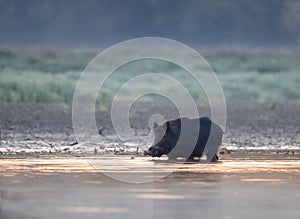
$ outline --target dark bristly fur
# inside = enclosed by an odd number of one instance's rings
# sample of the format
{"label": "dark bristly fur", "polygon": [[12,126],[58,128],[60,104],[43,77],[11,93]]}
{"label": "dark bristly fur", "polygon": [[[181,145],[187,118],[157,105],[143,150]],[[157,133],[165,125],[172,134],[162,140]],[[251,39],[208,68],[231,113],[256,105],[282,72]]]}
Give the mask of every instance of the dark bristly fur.
{"label": "dark bristly fur", "polygon": [[[217,161],[218,159],[217,153],[218,149],[222,142],[223,130],[217,124],[213,123],[210,119],[206,117],[193,119],[185,118],[180,118],[166,122],[162,125],[157,125],[153,128],[155,140],[154,141],[154,145],[149,148],[145,153],[153,157],[159,157],[163,155],[168,155],[170,159],[180,157],[184,157],[188,159],[188,160],[192,160],[196,157],[200,157],[205,154],[209,161]],[[182,126],[184,130],[180,130]]]}

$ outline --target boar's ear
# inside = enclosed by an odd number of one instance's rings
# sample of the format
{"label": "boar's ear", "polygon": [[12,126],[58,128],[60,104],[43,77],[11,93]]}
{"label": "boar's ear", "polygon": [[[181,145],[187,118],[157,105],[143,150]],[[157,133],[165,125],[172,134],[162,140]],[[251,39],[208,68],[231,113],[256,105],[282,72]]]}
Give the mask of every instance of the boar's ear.
{"label": "boar's ear", "polygon": [[170,122],[168,122],[170,121],[166,122],[166,134],[167,134],[171,131]]}
{"label": "boar's ear", "polygon": [[157,128],[159,126],[155,121],[153,124],[153,129]]}

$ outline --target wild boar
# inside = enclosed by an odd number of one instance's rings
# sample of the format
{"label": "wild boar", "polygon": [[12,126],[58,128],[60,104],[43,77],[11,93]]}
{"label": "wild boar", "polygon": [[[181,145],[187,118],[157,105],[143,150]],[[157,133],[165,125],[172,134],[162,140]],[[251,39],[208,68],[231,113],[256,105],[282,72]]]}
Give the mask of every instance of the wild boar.
{"label": "wild boar", "polygon": [[197,157],[201,157],[205,154],[208,161],[218,161],[217,151],[222,142],[223,133],[224,133],[221,127],[213,122],[207,117],[204,117],[192,119],[187,118],[183,118],[179,118],[174,120],[168,121],[161,125],[154,124],[153,130],[154,134],[154,144],[144,153],[153,157],[160,157],[163,155],[168,155],[169,159],[173,159],[179,157],[183,157],[188,159],[186,160],[193,160]]}

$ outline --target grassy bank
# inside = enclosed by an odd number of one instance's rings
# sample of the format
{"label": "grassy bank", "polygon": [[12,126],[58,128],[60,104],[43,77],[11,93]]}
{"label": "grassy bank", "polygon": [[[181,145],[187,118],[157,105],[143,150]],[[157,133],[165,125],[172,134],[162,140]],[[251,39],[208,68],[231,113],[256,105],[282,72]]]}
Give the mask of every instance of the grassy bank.
{"label": "grassy bank", "polygon": [[[92,60],[96,53],[90,52],[68,52],[34,51],[6,50],[2,49],[0,52],[0,101],[17,102],[40,102],[71,101],[76,83],[87,64]],[[300,81],[300,56],[294,55],[264,54],[223,54],[210,54],[204,55],[217,74],[223,88],[225,96],[227,100],[279,101],[293,99],[300,99],[300,92],[298,88]],[[109,79],[104,87],[104,92],[100,96],[101,99],[110,100],[115,92],[119,89],[122,84],[143,71],[159,71],[167,74],[179,80],[190,92],[196,98],[201,99],[205,97],[204,93],[182,69],[169,63],[146,61],[132,65],[128,65],[120,68]],[[166,85],[165,89],[174,92],[171,87]]]}

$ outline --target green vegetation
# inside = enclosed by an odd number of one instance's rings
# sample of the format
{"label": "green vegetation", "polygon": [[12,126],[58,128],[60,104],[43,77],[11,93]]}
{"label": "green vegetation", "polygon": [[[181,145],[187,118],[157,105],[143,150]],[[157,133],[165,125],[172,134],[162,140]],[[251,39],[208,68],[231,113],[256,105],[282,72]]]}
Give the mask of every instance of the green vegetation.
{"label": "green vegetation", "polygon": [[102,105],[100,103],[98,108],[99,112],[107,112],[108,111],[108,107],[106,105]]}
{"label": "green vegetation", "polygon": [[[0,50],[0,101],[17,102],[68,102],[72,101],[74,89],[81,73],[89,62],[96,54],[89,52],[71,52],[67,53],[43,51],[24,51]],[[272,54],[268,55],[250,54],[210,54],[205,56],[217,74],[222,86],[227,100],[279,101],[289,99],[300,99],[300,92],[298,88],[300,83],[300,57],[296,55],[276,55]],[[147,60],[143,62],[130,64],[121,67],[108,79],[99,96],[100,99],[107,101],[112,100],[114,94],[120,87],[123,83],[142,72],[155,72],[157,67],[161,73],[166,73],[181,82],[190,92],[195,99],[202,99],[206,97],[204,93],[199,87],[185,72],[176,65],[160,61]],[[171,86],[166,85],[165,89],[171,92],[175,92]],[[155,86],[155,83],[149,83],[149,86]],[[99,111],[105,111],[105,108],[101,107]],[[155,95],[149,95],[150,98],[155,98]]]}

